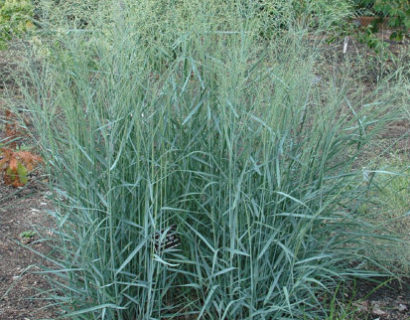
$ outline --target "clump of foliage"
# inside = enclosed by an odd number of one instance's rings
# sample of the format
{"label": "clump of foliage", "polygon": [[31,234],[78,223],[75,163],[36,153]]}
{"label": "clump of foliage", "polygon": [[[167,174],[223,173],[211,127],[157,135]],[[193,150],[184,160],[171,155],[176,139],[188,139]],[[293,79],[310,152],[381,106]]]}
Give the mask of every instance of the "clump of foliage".
{"label": "clump of foliage", "polygon": [[17,139],[22,137],[23,133],[18,129],[18,125],[14,115],[9,109],[6,113],[5,137],[4,141],[8,143],[8,147],[4,147],[0,148],[0,173],[2,173],[3,181],[6,185],[11,185],[14,187],[20,187],[25,185],[28,181],[28,174],[33,171],[38,164],[42,162],[42,158],[29,151],[22,150],[18,150]]}
{"label": "clump of foliage", "polygon": [[27,231],[22,231],[24,232],[20,233],[20,238],[32,238],[36,236],[36,232],[32,230],[25,230]]}
{"label": "clump of foliage", "polygon": [[31,230],[27,230],[20,233],[19,237],[20,237],[22,243],[26,245],[32,242],[35,238],[37,234],[35,231]]}
{"label": "clump of foliage", "polygon": [[32,172],[38,163],[42,162],[42,158],[28,151],[14,151],[10,149],[6,148],[0,148],[0,170],[3,174],[3,182],[7,185],[11,185],[14,187],[20,187],[25,185],[28,181],[28,174]]}
{"label": "clump of foliage", "polygon": [[7,42],[14,37],[17,37],[22,35],[29,29],[33,27],[31,20],[33,13],[34,8],[30,0],[0,0],[0,49],[3,49],[7,47]]}
{"label": "clump of foliage", "polygon": [[[365,247],[377,236],[370,224],[363,224],[361,208],[374,184],[363,180],[363,172],[355,163],[365,147],[389,117],[388,109],[396,100],[382,89],[383,79],[369,95],[354,91],[347,69],[342,79],[325,79],[317,83],[316,66],[323,58],[320,49],[307,44],[305,29],[300,27],[295,17],[281,16],[269,41],[262,41],[260,35],[263,20],[245,4],[235,0],[126,0],[106,3],[107,11],[101,7],[88,19],[88,30],[73,29],[72,19],[57,19],[62,12],[49,9],[50,22],[42,24],[50,31],[49,54],[40,69],[28,61],[26,67],[29,87],[22,87],[28,114],[32,117],[41,150],[51,176],[55,205],[52,215],[57,229],[50,245],[55,247],[49,260],[56,267],[47,270],[54,290],[51,298],[69,319],[174,319],[184,317],[200,319],[322,319],[331,313],[318,298],[323,291],[331,291],[341,281],[353,276],[366,277],[378,273],[365,270],[373,262]],[[157,244],[167,235],[160,230],[171,230],[181,241],[181,247],[169,249]],[[58,30],[54,30],[54,21],[59,21]]]}
{"label": "clump of foliage", "polygon": [[408,0],[359,0],[355,2],[357,10],[361,11],[365,10],[365,12],[378,16],[379,18],[372,23],[368,31],[372,33],[377,32],[379,25],[384,22],[394,30],[390,36],[392,40],[402,40],[408,33],[410,26],[410,6]]}

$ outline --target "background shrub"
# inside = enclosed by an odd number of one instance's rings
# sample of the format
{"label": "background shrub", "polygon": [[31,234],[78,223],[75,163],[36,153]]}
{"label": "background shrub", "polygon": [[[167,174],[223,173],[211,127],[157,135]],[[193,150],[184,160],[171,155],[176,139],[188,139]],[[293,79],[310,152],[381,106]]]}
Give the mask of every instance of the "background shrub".
{"label": "background shrub", "polygon": [[33,7],[30,0],[0,0],[0,49],[5,49],[7,41],[16,36],[20,36],[33,26],[31,22],[31,18],[33,13]]}
{"label": "background shrub", "polygon": [[380,19],[375,21],[375,22],[372,26],[374,32],[378,30],[378,25],[384,21],[384,18],[387,18],[387,25],[395,29],[391,35],[391,39],[402,40],[408,33],[410,26],[410,6],[408,1],[404,0],[359,0],[354,2],[359,13],[370,15],[375,15],[380,17]]}

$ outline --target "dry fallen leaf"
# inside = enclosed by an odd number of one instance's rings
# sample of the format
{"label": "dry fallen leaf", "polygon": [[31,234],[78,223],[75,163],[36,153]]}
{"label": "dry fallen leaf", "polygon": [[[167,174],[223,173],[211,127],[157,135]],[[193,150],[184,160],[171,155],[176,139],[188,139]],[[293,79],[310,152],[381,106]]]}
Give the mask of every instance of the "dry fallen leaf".
{"label": "dry fallen leaf", "polygon": [[384,311],[378,308],[374,308],[372,311],[372,314],[379,315],[385,315],[388,314]]}
{"label": "dry fallen leaf", "polygon": [[387,313],[385,311],[381,310],[379,304],[373,301],[371,302],[372,308],[371,313],[375,315],[382,316],[382,315],[386,315]]}
{"label": "dry fallen leaf", "polygon": [[362,301],[360,302],[356,302],[352,304],[359,309],[358,310],[358,311],[363,312],[368,312],[369,308],[369,304],[368,301]]}

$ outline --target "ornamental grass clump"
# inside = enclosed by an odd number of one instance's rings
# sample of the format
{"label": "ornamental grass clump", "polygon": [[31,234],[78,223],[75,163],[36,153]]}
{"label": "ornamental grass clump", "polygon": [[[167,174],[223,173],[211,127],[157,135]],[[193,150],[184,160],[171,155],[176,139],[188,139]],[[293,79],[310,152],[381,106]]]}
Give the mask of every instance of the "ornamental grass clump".
{"label": "ornamental grass clump", "polygon": [[[50,174],[56,207],[51,213],[56,223],[50,260],[55,267],[43,269],[53,286],[52,299],[68,319],[177,319],[183,316],[189,319],[317,319],[325,316],[327,311],[320,301],[321,293],[332,290],[338,282],[351,276],[368,276],[376,273],[364,270],[372,261],[366,256],[365,245],[373,236],[370,225],[362,223],[358,209],[365,199],[372,182],[364,180],[362,170],[355,168],[355,158],[388,116],[378,101],[388,102],[380,93],[371,98],[349,93],[349,81],[318,81],[314,65],[321,55],[318,50],[307,45],[303,28],[280,30],[267,42],[260,38],[260,22],[244,8],[235,6],[229,1],[195,1],[140,1],[128,5],[125,1],[111,9],[109,21],[103,13],[83,29],[55,33],[50,39],[50,54],[40,69],[28,66],[26,100]],[[170,247],[160,245],[171,234],[178,238],[178,244]]]}

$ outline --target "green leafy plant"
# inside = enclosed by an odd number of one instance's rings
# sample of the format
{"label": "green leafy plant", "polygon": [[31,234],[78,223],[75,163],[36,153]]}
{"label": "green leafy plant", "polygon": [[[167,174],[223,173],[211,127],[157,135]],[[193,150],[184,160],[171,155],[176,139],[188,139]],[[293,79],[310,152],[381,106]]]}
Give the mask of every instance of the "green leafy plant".
{"label": "green leafy plant", "polygon": [[31,230],[26,230],[28,231],[25,231],[21,233],[20,234],[20,238],[25,239],[29,239],[35,237],[37,233],[36,232]]}
{"label": "green leafy plant", "polygon": [[369,31],[373,32],[377,32],[380,24],[385,23],[390,27],[394,29],[390,37],[393,40],[402,40],[407,34],[410,27],[410,6],[408,0],[361,0],[356,2],[356,6],[357,10],[364,9],[380,18],[375,19],[370,28]]}
{"label": "green leafy plant", "polygon": [[37,234],[35,231],[31,230],[25,230],[27,231],[23,231],[19,236],[21,241],[24,245],[26,245],[32,242],[35,238]]}
{"label": "green leafy plant", "polygon": [[383,17],[388,17],[387,25],[395,29],[391,35],[391,39],[398,40],[402,40],[407,33],[410,27],[410,6],[408,0],[376,0],[374,4],[374,8],[375,12]]}
{"label": "green leafy plant", "polygon": [[355,35],[358,40],[362,43],[366,44],[369,48],[373,49],[377,53],[384,53],[387,48],[388,50],[388,43],[387,43],[378,37],[375,33],[375,29],[373,25],[369,25],[363,30],[355,31]]}
{"label": "green leafy plant", "polygon": [[17,37],[22,35],[28,30],[32,28],[31,18],[33,14],[33,6],[30,0],[0,0],[0,49],[7,47],[7,42],[14,37]]}

